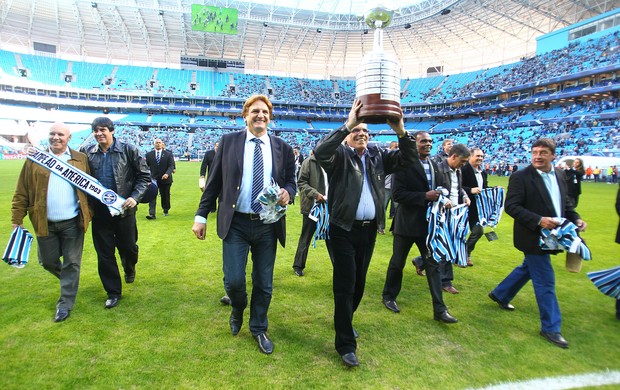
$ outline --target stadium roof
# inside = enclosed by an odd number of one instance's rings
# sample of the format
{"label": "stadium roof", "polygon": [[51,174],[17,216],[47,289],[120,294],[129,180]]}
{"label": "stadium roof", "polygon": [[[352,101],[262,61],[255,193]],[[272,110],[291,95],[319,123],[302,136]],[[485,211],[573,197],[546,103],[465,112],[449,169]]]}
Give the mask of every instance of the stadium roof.
{"label": "stadium roof", "polygon": [[[145,0],[60,0],[54,1],[20,0],[2,0],[0,4],[0,49],[33,53],[33,42],[55,45],[58,57],[76,60],[179,68],[181,54],[245,61],[246,72],[309,77],[354,77],[361,59],[373,49],[373,34],[359,17],[372,2],[353,0],[259,0],[255,1]],[[392,22],[384,31],[384,48],[401,62],[403,77],[422,77],[431,66],[443,66],[445,74],[456,73],[514,62],[535,53],[537,37],[612,10],[620,5],[618,0],[421,0],[397,1],[383,1],[397,9]],[[239,9],[237,35],[192,31],[192,3]]]}

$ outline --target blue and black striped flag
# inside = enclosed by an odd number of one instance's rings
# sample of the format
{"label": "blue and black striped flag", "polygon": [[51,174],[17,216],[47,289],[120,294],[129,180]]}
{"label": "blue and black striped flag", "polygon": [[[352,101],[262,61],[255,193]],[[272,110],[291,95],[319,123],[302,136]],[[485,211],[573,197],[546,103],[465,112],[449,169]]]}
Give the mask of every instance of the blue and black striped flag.
{"label": "blue and black striped flag", "polygon": [[606,295],[616,299],[620,299],[620,266],[618,266],[613,268],[604,270],[589,272],[587,274],[590,279],[599,290]]}
{"label": "blue and black striped flag", "polygon": [[12,232],[7,246],[3,255],[3,261],[12,266],[18,268],[23,268],[28,262],[29,252],[33,239],[32,234],[25,228],[18,226]]}

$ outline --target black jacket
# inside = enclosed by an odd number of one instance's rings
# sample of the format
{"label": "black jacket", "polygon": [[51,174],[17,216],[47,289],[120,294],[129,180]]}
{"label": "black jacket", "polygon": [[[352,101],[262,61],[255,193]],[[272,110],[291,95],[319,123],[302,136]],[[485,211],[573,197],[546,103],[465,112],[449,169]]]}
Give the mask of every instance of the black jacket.
{"label": "black jacket", "polygon": [[[328,175],[329,188],[328,193],[328,206],[330,218],[330,222],[347,231],[351,230],[361,195],[363,182],[363,165],[356,152],[349,147],[342,144],[343,140],[350,134],[344,125],[330,133],[318,143],[314,150],[314,155]],[[385,228],[384,189],[386,175],[406,168],[412,164],[418,157],[415,140],[409,136],[398,139],[399,143],[399,149],[391,150],[385,150],[372,146],[367,148],[366,165],[375,207],[377,228],[381,230]]]}
{"label": "black jacket", "polygon": [[[151,182],[150,172],[145,159],[140,153],[137,147],[120,141],[115,138],[113,144],[108,151],[112,159],[117,194],[125,198],[131,197],[139,203],[146,191],[148,186]],[[103,154],[99,149],[99,144],[81,150],[88,156],[89,168],[93,177],[99,178],[101,170],[101,159]]]}

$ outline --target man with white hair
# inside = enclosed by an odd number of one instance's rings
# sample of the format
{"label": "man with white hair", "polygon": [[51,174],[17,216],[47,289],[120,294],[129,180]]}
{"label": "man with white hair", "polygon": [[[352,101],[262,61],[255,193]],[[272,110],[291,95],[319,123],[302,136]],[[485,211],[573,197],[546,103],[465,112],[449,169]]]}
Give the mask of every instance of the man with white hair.
{"label": "man with white hair", "polygon": [[[60,280],[60,297],[57,302],[54,322],[61,322],[68,318],[75,302],[78,288],[85,232],[91,219],[86,193],[78,190],[62,178],[28,159],[22,167],[12,202],[12,227],[23,226],[23,219],[28,214],[37,237],[39,263],[49,272]],[[87,155],[68,148],[68,142],[71,137],[70,130],[64,123],[54,123],[49,131],[49,152],[58,159],[89,174]]]}

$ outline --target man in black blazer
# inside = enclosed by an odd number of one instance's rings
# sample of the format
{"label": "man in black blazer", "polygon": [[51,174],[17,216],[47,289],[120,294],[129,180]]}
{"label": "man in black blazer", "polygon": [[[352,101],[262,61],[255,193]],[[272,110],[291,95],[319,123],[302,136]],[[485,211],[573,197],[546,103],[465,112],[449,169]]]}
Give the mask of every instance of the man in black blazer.
{"label": "man in black blazer", "polygon": [[426,242],[428,230],[428,223],[426,219],[426,214],[430,203],[437,200],[441,192],[434,190],[439,186],[444,186],[443,179],[438,173],[437,164],[429,158],[432,147],[432,137],[426,132],[420,131],[415,134],[416,143],[419,157],[413,164],[404,171],[397,172],[392,175],[392,191],[394,199],[398,204],[393,222],[393,252],[388,268],[383,291],[383,304],[390,310],[394,312],[401,312],[395,301],[402,287],[403,271],[409,251],[415,242],[419,250],[424,266],[433,304],[434,318],[439,321],[450,323],[454,323],[458,320],[451,316],[443,300],[440,271],[440,265],[430,257]]}
{"label": "man in black blazer", "polygon": [[217,234],[223,241],[223,257],[224,287],[231,301],[232,310],[229,323],[233,336],[238,334],[243,322],[243,312],[247,305],[246,281],[245,272],[248,254],[251,250],[253,265],[249,328],[261,351],[267,354],[273,353],[273,344],[267,335],[268,322],[267,314],[272,294],[272,286],[277,240],[284,247],[286,236],[285,216],[273,223],[263,223],[260,217],[260,206],[253,191],[257,188],[261,190],[275,181],[280,187],[278,205],[287,206],[295,195],[295,167],[293,149],[281,139],[268,134],[267,129],[273,114],[273,107],[266,95],[254,95],[246,100],[241,113],[248,128],[243,131],[226,134],[222,137],[201,198],[192,229],[198,239],[205,240],[207,215],[216,210],[216,200],[219,200],[217,211]]}
{"label": "man in black blazer", "polygon": [[200,170],[199,187],[202,192],[206,184],[206,178],[211,168],[214,158],[219,146],[219,142],[216,142],[213,149],[207,151],[204,156],[201,165]]}
{"label": "man in black blazer", "polygon": [[480,194],[482,190],[488,188],[487,174],[483,168],[482,163],[484,159],[484,153],[480,148],[475,147],[470,150],[470,157],[469,162],[465,164],[461,170],[462,174],[462,182],[463,188],[471,201],[469,208],[468,214],[470,230],[470,234],[466,242],[467,248],[467,266],[473,266],[470,256],[474,249],[477,242],[483,235],[483,227],[478,224],[478,211],[476,201],[474,196]]}
{"label": "man in black blazer", "polygon": [[[449,207],[465,203],[469,206],[471,203],[469,198],[463,187],[461,169],[468,161],[470,154],[469,149],[463,144],[455,144],[450,150],[447,158],[438,164],[438,170],[445,188],[449,191],[450,204]],[[451,262],[443,261],[440,266],[442,283],[443,290],[452,294],[458,294],[459,292],[453,285],[454,276],[453,273],[453,266]]]}
{"label": "man in black blazer", "polygon": [[[174,157],[172,152],[164,149],[164,144],[161,139],[154,140],[154,149],[146,154],[146,161],[151,173],[151,177],[157,181],[161,201],[161,205],[163,210],[164,216],[168,216],[168,212],[170,208],[170,189],[173,181],[172,174],[175,167]],[[145,217],[151,220],[156,218],[156,204],[157,200],[156,198],[149,202],[149,214]]]}
{"label": "man in black blazer", "polygon": [[489,295],[492,300],[498,303],[501,308],[513,311],[514,307],[509,303],[531,278],[540,314],[541,324],[540,335],[559,347],[568,348],[568,342],[561,336],[561,314],[555,291],[555,276],[549,255],[560,251],[542,250],[539,243],[541,228],[552,229],[559,225],[558,217],[570,219],[580,230],[586,229],[586,224],[575,211],[572,203],[567,196],[567,188],[564,173],[561,169],[555,168],[551,164],[555,157],[555,142],[547,138],[541,138],[533,143],[531,151],[532,164],[510,176],[505,205],[505,210],[514,220],[514,244],[517,249],[523,252],[525,257],[523,263],[512,271]]}

